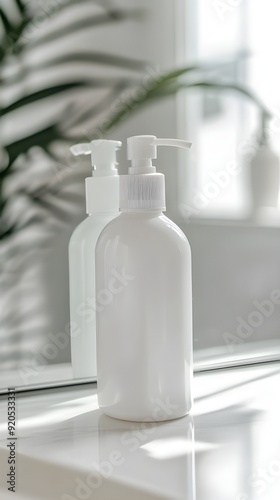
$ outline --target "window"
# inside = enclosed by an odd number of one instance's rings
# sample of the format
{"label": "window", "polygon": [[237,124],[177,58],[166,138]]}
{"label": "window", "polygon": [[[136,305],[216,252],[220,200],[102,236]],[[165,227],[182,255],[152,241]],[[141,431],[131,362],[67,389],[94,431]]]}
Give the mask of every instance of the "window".
{"label": "window", "polygon": [[[277,25],[280,12],[280,5],[272,0],[265,2],[257,0],[187,0],[186,19],[186,57],[189,62],[198,62],[205,67],[203,74],[204,79],[222,83],[233,83],[249,89],[263,102],[273,115],[272,119],[265,124],[271,146],[280,155],[280,103],[279,92],[280,74],[277,64],[279,56],[280,33]],[[258,106],[243,95],[233,90],[198,89],[190,91],[183,98],[187,99],[186,116],[189,131],[188,136],[194,140],[193,163],[189,173],[190,188],[183,196],[183,203],[194,208],[194,215],[201,217],[243,219],[249,215],[250,207],[250,184],[248,162],[258,147],[257,136],[260,132],[262,114]]]}
{"label": "window", "polygon": [[[180,109],[183,103],[184,112],[179,117],[179,135],[193,140],[193,147],[188,157],[182,153],[180,176],[180,204],[182,215],[182,226],[190,242],[193,256],[193,285],[194,345],[196,368],[248,363],[270,359],[279,359],[279,336],[280,306],[271,300],[280,290],[279,241],[279,212],[274,208],[274,220],[271,212],[265,212],[265,218],[256,218],[252,208],[252,189],[249,166],[250,160],[255,153],[260,150],[258,137],[263,126],[261,107],[241,93],[230,89],[193,88],[179,96]],[[271,113],[271,117],[264,124],[270,147],[280,157],[280,112],[278,54],[280,35],[277,25],[280,12],[280,5],[275,1],[247,0],[185,0],[185,28],[184,53],[180,62],[201,66],[202,71],[194,78],[206,81],[237,85],[250,90]],[[268,305],[269,312],[263,310],[261,304]]]}

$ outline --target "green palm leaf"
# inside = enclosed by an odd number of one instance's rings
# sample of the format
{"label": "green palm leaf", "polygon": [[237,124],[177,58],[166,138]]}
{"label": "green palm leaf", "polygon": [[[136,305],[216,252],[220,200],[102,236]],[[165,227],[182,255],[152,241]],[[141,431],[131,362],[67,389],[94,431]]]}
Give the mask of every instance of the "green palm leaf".
{"label": "green palm leaf", "polygon": [[54,30],[50,33],[40,36],[40,38],[32,39],[29,42],[27,48],[28,50],[36,46],[36,50],[40,46],[60,40],[65,37],[90,28],[91,29],[107,24],[125,21],[134,17],[139,17],[139,12],[134,9],[130,11],[128,10],[123,10],[118,9],[110,11],[103,14],[87,16],[85,19],[71,21],[66,27],[60,29]]}
{"label": "green palm leaf", "polygon": [[60,94],[75,88],[79,88],[94,85],[83,81],[76,81],[78,82],[73,82],[65,84],[55,86],[47,88],[33,93],[22,98],[21,98],[5,108],[2,108],[0,114],[3,116],[16,110],[24,106],[35,103],[49,97],[53,97]]}

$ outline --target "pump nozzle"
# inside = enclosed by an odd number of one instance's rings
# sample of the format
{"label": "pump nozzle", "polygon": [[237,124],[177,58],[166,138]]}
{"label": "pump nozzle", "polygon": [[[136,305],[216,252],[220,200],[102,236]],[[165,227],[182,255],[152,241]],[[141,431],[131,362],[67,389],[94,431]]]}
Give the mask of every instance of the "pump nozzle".
{"label": "pump nozzle", "polygon": [[131,167],[129,169],[129,174],[135,174],[156,173],[156,168],[152,164],[152,159],[157,159],[157,146],[171,146],[189,149],[193,143],[184,140],[163,138],[160,139],[152,135],[143,135],[141,136],[136,136],[128,138],[127,142],[128,148],[128,159],[132,161]]}
{"label": "pump nozzle", "polygon": [[107,212],[114,213],[119,211],[119,178],[116,166],[116,152],[122,145],[121,141],[107,140],[95,140],[88,143],[77,144],[69,148],[74,156],[85,155],[91,155],[91,161],[93,169],[92,177],[86,178],[86,209],[88,214]]}
{"label": "pump nozzle", "polygon": [[94,140],[89,143],[83,143],[75,145],[69,148],[74,156],[85,155],[91,155],[91,159],[92,167],[94,167],[93,176],[117,175],[117,171],[115,167],[116,163],[116,151],[120,148],[122,144],[120,141],[108,140]]}
{"label": "pump nozzle", "polygon": [[71,153],[75,156],[83,155],[87,155],[91,154],[91,143],[82,143],[71,146],[70,149]]}
{"label": "pump nozzle", "polygon": [[162,139],[156,138],[155,142],[156,146],[170,146],[188,149],[190,149],[192,145],[192,143],[188,141],[178,139],[160,138]]}
{"label": "pump nozzle", "polygon": [[165,210],[165,179],[163,173],[156,173],[156,168],[152,164],[152,160],[157,158],[157,146],[174,146],[188,149],[191,147],[191,143],[187,141],[175,139],[160,139],[152,135],[132,136],[127,140],[128,150],[128,159],[132,162],[129,171],[129,175],[122,175],[120,179],[120,207],[121,211],[148,210]]}

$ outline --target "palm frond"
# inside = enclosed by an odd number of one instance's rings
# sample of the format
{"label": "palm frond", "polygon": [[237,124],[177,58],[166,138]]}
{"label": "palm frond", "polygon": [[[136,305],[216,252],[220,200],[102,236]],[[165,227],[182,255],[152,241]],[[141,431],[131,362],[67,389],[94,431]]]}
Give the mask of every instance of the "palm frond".
{"label": "palm frond", "polygon": [[144,89],[140,96],[136,95],[132,92],[130,97],[119,106],[116,112],[112,114],[106,123],[105,130],[106,132],[113,128],[125,118],[138,110],[152,101],[153,101],[177,94],[180,90],[188,90],[193,88],[197,88],[228,91],[234,91],[244,96],[256,104],[260,109],[265,117],[269,118],[271,114],[260,99],[249,89],[243,86],[233,83],[222,83],[218,81],[209,81],[205,80],[200,81],[180,82],[180,77],[198,68],[193,66],[191,67],[183,68],[166,74],[152,82],[148,89]]}
{"label": "palm frond", "polygon": [[[23,67],[19,67],[16,73],[7,77],[0,77],[0,84],[7,86],[20,83],[25,76],[37,73],[43,70],[52,69],[56,67],[62,68],[68,65],[77,66],[81,64],[87,64],[91,70],[95,65],[100,66],[108,66],[108,67],[124,69],[138,73],[142,72],[146,65],[146,62],[116,56],[104,53],[88,53],[74,53],[67,55],[40,62],[35,65],[26,65]],[[114,77],[95,77],[92,81],[92,87],[96,87],[99,83],[100,86],[109,86],[111,82],[114,82]],[[140,82],[134,78],[128,76],[125,80],[132,86]],[[115,77],[119,80],[121,78]]]}
{"label": "palm frond", "polygon": [[15,2],[17,6],[19,11],[22,15],[24,14],[26,10],[26,6],[25,5],[22,1],[23,0],[15,0]]}
{"label": "palm frond", "polygon": [[68,25],[60,29],[56,29],[49,33],[42,35],[38,38],[29,40],[25,50],[32,50],[36,45],[36,49],[41,46],[60,40],[61,41],[64,37],[71,36],[76,33],[88,29],[92,29],[96,27],[113,23],[120,22],[139,17],[139,11],[135,9],[128,10],[114,9],[114,10],[105,12],[104,14],[99,14],[91,15],[79,20],[74,20],[68,23]]}
{"label": "palm frond", "polygon": [[77,82],[72,82],[47,88],[37,91],[17,100],[13,103],[6,107],[7,108],[2,107],[1,111],[1,115],[3,116],[16,110],[24,106],[35,103],[42,100],[46,98],[55,96],[75,88],[85,87],[90,85],[94,85],[94,82],[89,83],[84,81],[75,81]]}
{"label": "palm frond", "polygon": [[8,227],[9,228],[1,227],[4,224],[0,222],[0,241],[5,239],[12,235],[15,231],[17,226],[14,224]]}
{"label": "palm frond", "polygon": [[10,19],[4,8],[0,8],[0,16],[4,29],[4,33],[1,45],[0,52],[0,63],[7,56],[18,51],[18,45],[21,37],[26,27],[29,23],[31,19],[25,4],[20,0],[12,0],[17,7],[19,12],[19,20]]}
{"label": "palm frond", "polygon": [[5,31],[8,35],[12,30],[12,26],[7,16],[3,10],[4,9],[0,8],[0,18],[2,22]]}
{"label": "palm frond", "polygon": [[60,134],[59,132],[57,123],[45,128],[40,131],[30,135],[15,142],[7,145],[5,148],[8,154],[9,160],[7,167],[0,172],[0,184],[6,176],[10,174],[13,165],[15,161],[21,154],[25,154],[31,148],[36,144],[40,147],[44,147],[48,146],[57,139]]}

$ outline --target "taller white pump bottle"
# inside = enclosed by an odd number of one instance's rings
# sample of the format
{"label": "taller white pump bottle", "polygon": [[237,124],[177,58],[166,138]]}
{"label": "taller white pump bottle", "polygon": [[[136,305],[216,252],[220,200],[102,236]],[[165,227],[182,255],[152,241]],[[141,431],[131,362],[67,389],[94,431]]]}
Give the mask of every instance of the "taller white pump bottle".
{"label": "taller white pump bottle", "polygon": [[98,404],[105,414],[121,419],[140,421],[155,421],[175,419],[189,413],[192,404],[191,391],[192,369],[192,311],[191,256],[190,247],[186,237],[180,229],[162,213],[165,209],[165,179],[163,174],[157,172],[151,161],[157,157],[157,146],[174,146],[188,148],[192,145],[185,141],[169,139],[158,139],[154,136],[136,136],[128,139],[128,157],[132,162],[128,175],[120,175],[120,216],[109,223],[100,235],[96,247],[96,292],[104,295],[104,307],[97,310],[97,368]]}
{"label": "taller white pump bottle", "polygon": [[97,239],[105,225],[119,214],[119,178],[116,166],[116,150],[121,147],[122,142],[107,140],[97,140],[87,144],[79,144],[71,147],[71,152],[75,155],[91,155],[93,171],[91,177],[86,178],[85,184],[86,190],[86,211],[88,216],[74,231],[69,242],[69,273],[71,336],[71,353],[73,374],[74,378],[96,377],[97,372],[96,363],[96,309],[101,306],[96,299],[95,288],[95,247]]}

